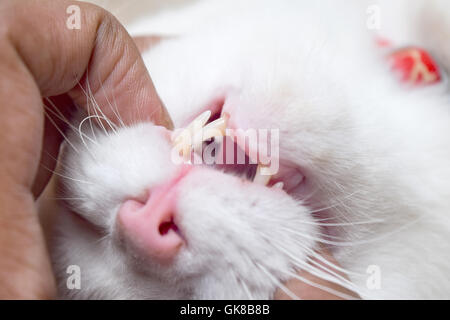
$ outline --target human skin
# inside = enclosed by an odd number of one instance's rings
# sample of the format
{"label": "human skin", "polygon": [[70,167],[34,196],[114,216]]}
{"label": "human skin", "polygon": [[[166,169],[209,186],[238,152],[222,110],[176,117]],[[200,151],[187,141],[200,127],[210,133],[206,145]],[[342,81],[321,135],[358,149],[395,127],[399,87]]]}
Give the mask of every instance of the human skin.
{"label": "human skin", "polygon": [[[319,278],[304,270],[300,270],[297,275],[307,281],[301,281],[295,278],[287,281],[284,285],[286,289],[287,289],[297,296],[297,298],[304,300],[344,300],[344,297],[351,299],[360,299],[360,297],[355,293],[347,289],[329,281]],[[318,251],[320,255],[333,265],[340,267],[339,264],[326,247],[320,246]],[[274,295],[274,299],[281,300],[292,299],[283,289],[279,288]],[[343,277],[348,278],[345,274],[338,270],[325,265],[324,263],[314,258],[313,260],[319,265],[324,267],[328,270],[330,270]],[[332,289],[330,290],[323,290],[319,287]],[[339,295],[333,293],[338,291]]]}
{"label": "human skin", "polygon": [[[139,112],[141,121],[150,121],[172,129],[172,123],[156,92],[135,43],[118,21],[106,11],[91,4],[62,0],[3,0],[0,4],[0,228],[0,299],[47,299],[56,297],[55,282],[39,219],[35,200],[47,184],[55,167],[62,136],[44,115],[43,98],[49,97],[56,108],[66,115],[75,107],[86,108],[87,74],[96,76],[89,78],[90,91],[100,107],[109,105],[108,100],[113,97],[125,124],[135,122],[136,108]],[[65,10],[74,3],[80,8],[81,20],[80,29],[70,29],[65,25],[69,15]],[[294,291],[301,297],[306,289],[314,292],[315,288],[293,287]],[[117,118],[109,107],[101,111],[113,121]]]}

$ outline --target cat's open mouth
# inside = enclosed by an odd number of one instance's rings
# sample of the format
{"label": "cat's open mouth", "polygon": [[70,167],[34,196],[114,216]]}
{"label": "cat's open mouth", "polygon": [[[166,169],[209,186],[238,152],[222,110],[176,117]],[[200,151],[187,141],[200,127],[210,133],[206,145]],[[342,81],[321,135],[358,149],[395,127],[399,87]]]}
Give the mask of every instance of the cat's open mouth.
{"label": "cat's open mouth", "polygon": [[[230,115],[221,108],[213,113],[209,110],[202,113],[183,129],[175,131],[172,140],[178,154],[186,163],[194,165],[205,165],[239,177],[254,183],[285,190],[288,194],[296,193],[306,179],[299,169],[283,161],[272,150],[269,157],[268,152],[268,139],[273,138],[266,131],[258,130],[240,130],[229,123]],[[265,140],[262,144],[261,132],[265,133]]]}

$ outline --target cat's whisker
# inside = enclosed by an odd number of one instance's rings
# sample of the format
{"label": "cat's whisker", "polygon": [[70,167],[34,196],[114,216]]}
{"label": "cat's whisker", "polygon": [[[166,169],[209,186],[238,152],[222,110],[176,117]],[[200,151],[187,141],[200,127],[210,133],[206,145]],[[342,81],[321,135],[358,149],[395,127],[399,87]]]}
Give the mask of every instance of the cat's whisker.
{"label": "cat's whisker", "polygon": [[113,97],[113,107],[115,110],[115,112],[114,112],[121,126],[122,127],[126,127],[126,126],[121,115],[120,114],[119,107],[118,109],[117,103],[114,95]]}
{"label": "cat's whisker", "polygon": [[[351,271],[343,268],[329,261],[317,252],[311,249],[307,248],[306,249],[309,253],[310,257],[315,258],[320,261],[329,266],[329,267],[346,274],[346,275],[350,275],[358,277],[365,277],[368,275],[360,273]],[[307,260],[311,262],[311,263],[318,264],[317,262],[316,262],[312,259],[308,257]]]}
{"label": "cat's whisker", "polygon": [[[92,103],[93,112],[94,110],[95,115],[98,115],[96,106],[97,107],[98,106],[96,101],[91,90],[89,80],[89,73],[87,69],[86,76],[86,90],[80,83],[79,86],[80,88],[86,97],[87,101],[86,102],[86,106],[88,114],[89,115],[91,114],[90,110],[90,106]],[[108,135],[106,129],[101,121],[99,121],[99,126],[103,129],[104,133]],[[92,125],[91,126],[91,131],[94,131]]]}
{"label": "cat's whisker", "polygon": [[[95,142],[95,141],[85,134],[80,132],[79,131],[68,119],[63,116],[56,106],[49,100],[47,101],[56,109],[54,110],[44,105],[45,111],[51,112],[53,115],[65,123],[75,132],[79,133],[81,138],[81,134],[91,141],[91,142]],[[58,113],[54,111],[57,110],[58,112]]]}
{"label": "cat's whisker", "polygon": [[[107,102],[110,109],[113,113],[122,127],[125,127],[125,125],[120,116],[119,111],[116,104],[115,109],[109,100],[103,85],[101,83],[101,88],[104,96]],[[113,97],[113,98],[115,102],[114,95]],[[101,82],[100,80],[99,78],[99,82]]]}
{"label": "cat's whisker", "polygon": [[392,232],[389,232],[379,236],[380,237],[375,237],[370,239],[357,241],[342,241],[340,242],[336,241],[332,241],[315,237],[309,236],[287,228],[282,228],[284,231],[295,234],[306,239],[329,245],[336,246],[354,246],[366,244],[371,243],[382,240],[403,230],[407,228],[416,223],[422,218],[420,217],[415,220],[413,220],[401,226],[396,230]]}
{"label": "cat's whisker", "polygon": [[[114,133],[117,133],[113,123],[111,121],[103,112],[101,108],[99,106],[93,94],[90,86],[89,79],[88,70],[87,72],[86,79],[87,95],[85,90],[81,87],[84,93],[91,98],[91,100],[93,107],[95,115],[98,116],[98,119],[104,119],[106,123],[111,129]],[[98,121],[105,134],[109,135],[108,132],[102,122],[103,121]],[[99,113],[100,113],[102,117],[99,116]]]}
{"label": "cat's whisker", "polygon": [[62,162],[64,161],[60,161],[56,158],[50,153],[48,151],[44,150],[44,151],[48,157],[52,158],[57,164],[57,166],[65,169],[65,171],[69,172],[74,170],[74,169],[70,167],[65,163]]}
{"label": "cat's whisker", "polygon": [[[312,274],[322,279],[339,285],[348,290],[357,292],[357,286],[350,282],[349,280],[338,274],[333,270],[328,268],[327,266],[320,265],[321,270],[316,268],[312,265],[298,259],[295,255],[291,253],[282,245],[278,242],[263,235],[264,238],[269,241],[270,240],[275,249],[281,252],[290,258],[293,263],[299,268]],[[295,275],[287,271],[281,271],[287,273],[292,277],[297,279],[311,286],[315,287],[331,294],[335,295],[344,299],[354,299],[356,298],[341,292],[316,283],[312,281],[302,277],[299,275]],[[301,248],[307,249],[307,251],[312,251],[300,242],[299,244]],[[346,271],[339,267],[338,268],[342,270],[341,273]],[[333,265],[332,263],[328,262],[328,265]],[[325,269],[328,273],[324,272]]]}
{"label": "cat's whisker", "polygon": [[343,293],[342,292],[314,282],[306,278],[301,276],[298,274],[287,271],[281,271],[281,272],[286,274],[293,278],[297,279],[297,280],[301,281],[310,286],[321,290],[346,300],[359,300],[353,296]]}
{"label": "cat's whisker", "polygon": [[[347,279],[341,275],[337,274],[334,270],[326,266],[315,264],[319,266],[322,270],[317,269],[314,265],[309,264],[299,259],[282,245],[282,244],[276,241],[272,241],[273,246],[278,250],[288,256],[295,265],[301,269],[302,269],[325,280],[332,282],[352,291],[357,291],[357,287]],[[298,242],[297,242],[302,248],[309,252],[312,252],[309,248]],[[330,264],[334,267],[329,261],[328,264],[331,268]],[[340,272],[346,273],[344,269]],[[323,271],[324,269],[328,274]]]}
{"label": "cat's whisker", "polygon": [[71,123],[64,115],[60,110],[53,102],[52,100],[47,97],[46,96],[45,100],[51,107],[48,106],[44,104],[44,108],[46,112],[48,111],[50,112],[64,123],[66,124],[74,130],[76,130],[73,128],[75,128]]}
{"label": "cat's whisker", "polygon": [[344,202],[342,202],[351,198],[359,192],[357,191],[354,192],[348,195],[341,199],[338,198],[336,201],[337,201],[337,203],[330,205],[326,207],[321,208],[312,210],[311,213],[319,213],[326,210],[335,208],[339,206],[342,206]]}
{"label": "cat's whisker", "polygon": [[[89,81],[89,76],[87,72],[86,81],[86,88],[88,93],[88,97],[89,97],[92,104],[92,107],[95,115],[98,116],[98,111],[96,110],[100,109],[96,101],[91,89]],[[98,121],[99,126],[103,129],[103,132],[107,135],[109,135],[105,127],[102,122],[103,121]]]}
{"label": "cat's whisker", "polygon": [[[82,83],[78,83],[79,88],[81,89],[83,93],[86,97],[86,110],[88,115],[91,115],[91,106],[92,100],[96,100],[94,98],[90,96],[88,92],[86,92],[86,91],[81,84]],[[94,127],[91,120],[93,119],[91,117],[89,121],[90,125],[91,133],[93,137],[93,140],[96,141],[97,139],[96,133],[95,132]],[[81,139],[81,134],[79,131],[80,137]]]}
{"label": "cat's whisker", "polygon": [[50,122],[61,135],[64,139],[73,149],[76,153],[79,153],[79,151],[71,142],[64,133],[57,125],[54,120],[50,117],[48,113],[44,112],[45,115]]}
{"label": "cat's whisker", "polygon": [[301,300],[299,297],[290,290],[283,284],[270,273],[267,268],[266,268],[262,265],[258,263],[255,263],[255,264],[262,272],[266,274],[269,279],[279,288],[288,295],[291,299],[296,300]]}
{"label": "cat's whisker", "polygon": [[[384,223],[385,221],[381,219],[372,219],[374,220],[362,221],[349,222],[337,223],[308,223],[310,224],[314,224],[319,226],[328,227],[345,226],[360,225],[375,224]],[[308,224],[306,221],[305,224]]]}
{"label": "cat's whisker", "polygon": [[73,178],[68,176],[66,176],[56,171],[49,168],[42,164],[41,165],[42,167],[47,170],[53,174],[54,174],[65,179],[66,179],[82,183],[89,184],[94,184],[91,182],[85,181],[78,179]]}
{"label": "cat's whisker", "polygon": [[[336,266],[324,266],[309,258],[306,260],[310,263],[305,262],[301,264],[300,263],[296,266],[324,280],[331,282],[340,286],[348,290],[355,292],[359,292],[359,288],[353,283],[348,279],[341,275],[340,275],[334,271]],[[362,277],[366,275],[360,275]],[[344,274],[348,275],[347,273]]]}
{"label": "cat's whisker", "polygon": [[[346,275],[350,275],[358,277],[366,277],[366,274],[359,273],[348,270],[324,258],[321,254],[314,250],[310,248],[304,247],[305,249],[309,254],[307,258],[307,260],[312,262],[314,264],[326,270],[326,271],[330,271],[331,270],[327,267],[332,268],[332,270],[336,270],[345,274]],[[319,260],[328,266],[328,267],[319,264],[315,261],[311,259],[313,258],[317,258],[315,259]],[[344,281],[348,281],[346,278]],[[350,281],[349,284],[351,284]]]}
{"label": "cat's whisker", "polygon": [[245,284],[245,280],[240,279],[239,283],[240,283],[243,289],[249,300],[254,300],[254,298],[251,293],[246,283]]}
{"label": "cat's whisker", "polygon": [[[97,136],[93,126],[92,119],[89,120],[89,121],[91,132],[92,135],[94,140],[97,141]],[[86,100],[87,114],[90,115],[91,113],[90,101],[88,96],[86,96]]]}
{"label": "cat's whisker", "polygon": [[[314,219],[313,221],[301,220],[300,220],[295,217],[291,219],[297,223],[308,225],[320,226],[322,227],[341,226],[362,225],[369,224],[384,223],[385,221],[381,219],[374,219],[365,221],[345,222],[339,223],[341,222],[333,223],[328,223],[316,222],[319,221],[328,221],[333,219],[335,218],[332,218]],[[276,222],[276,223],[280,222],[279,219],[272,217],[264,217],[260,216],[262,217],[258,217],[258,219],[263,219],[272,222]],[[334,236],[324,234],[322,235],[331,237],[335,238],[339,238]]]}
{"label": "cat's whisker", "polygon": [[[84,139],[82,132],[82,127],[85,121],[90,119],[93,118],[98,118],[100,117],[96,115],[92,115],[84,118],[80,123],[78,129],[80,136],[80,138],[82,142],[86,149],[89,153],[93,159],[96,159],[94,154],[92,153],[85,140]],[[96,143],[95,141],[94,143],[98,145],[97,141]]]}
{"label": "cat's whisker", "polygon": [[62,200],[62,201],[77,200],[83,201],[87,200],[87,198],[79,197],[46,197],[46,199],[53,200]]}

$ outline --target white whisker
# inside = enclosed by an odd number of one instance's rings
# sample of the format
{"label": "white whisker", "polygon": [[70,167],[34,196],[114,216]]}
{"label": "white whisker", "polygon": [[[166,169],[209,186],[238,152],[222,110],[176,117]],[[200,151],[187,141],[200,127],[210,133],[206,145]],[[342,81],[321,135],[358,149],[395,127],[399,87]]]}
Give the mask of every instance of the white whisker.
{"label": "white whisker", "polygon": [[91,185],[94,183],[90,182],[81,180],[66,176],[49,168],[42,164],[41,165],[42,167],[51,172],[51,173],[66,179],[82,183],[91,184]]}
{"label": "white whisker", "polygon": [[70,141],[64,133],[56,124],[52,118],[47,114],[49,113],[44,112],[44,113],[47,118],[56,129],[62,136],[69,145],[78,153],[79,153],[79,151]]}
{"label": "white whisker", "polygon": [[258,263],[256,263],[256,265],[261,271],[265,273],[268,277],[275,285],[286,293],[291,299],[296,300],[301,300],[298,296],[291,291],[277,279],[272,275],[270,273],[265,267]]}

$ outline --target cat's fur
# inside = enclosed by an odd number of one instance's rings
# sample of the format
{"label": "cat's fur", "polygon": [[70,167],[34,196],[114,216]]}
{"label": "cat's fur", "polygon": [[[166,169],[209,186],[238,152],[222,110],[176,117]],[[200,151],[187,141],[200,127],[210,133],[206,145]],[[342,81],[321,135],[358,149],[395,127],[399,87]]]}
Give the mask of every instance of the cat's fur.
{"label": "cat's fur", "polygon": [[[424,47],[435,55],[447,69],[450,65],[450,9],[444,1],[381,1],[381,30],[371,30],[366,26],[368,2],[344,1],[208,1],[180,11],[145,20],[132,28],[136,33],[173,35],[143,55],[157,89],[178,128],[183,126],[219,97],[225,97],[224,108],[240,128],[280,128],[280,158],[298,166],[306,176],[308,199],[294,198],[279,190],[243,182],[238,178],[216,170],[196,169],[182,181],[177,223],[189,243],[169,265],[145,262],[119,246],[115,232],[115,216],[121,203],[173,175],[176,167],[170,160],[170,144],[164,131],[149,124],[141,124],[104,135],[98,128],[94,138],[87,123],[82,128],[95,142],[85,139],[86,148],[75,132],[70,138],[79,153],[66,145],[61,168],[67,196],[76,211],[102,228],[101,237],[69,214],[60,213],[59,232],[53,251],[54,264],[59,278],[62,297],[74,298],[271,298],[280,281],[290,279],[296,268],[306,267],[307,257],[320,242],[330,247],[336,258],[348,273],[352,284],[346,284],[364,298],[450,298],[450,105],[445,83],[423,88],[403,85],[391,71],[385,57],[386,51],[376,46],[374,38],[379,35],[390,39],[395,46],[415,45]],[[68,290],[66,267],[74,264],[81,266],[81,290]],[[375,265],[381,272],[381,289],[368,286],[370,265]]]}

